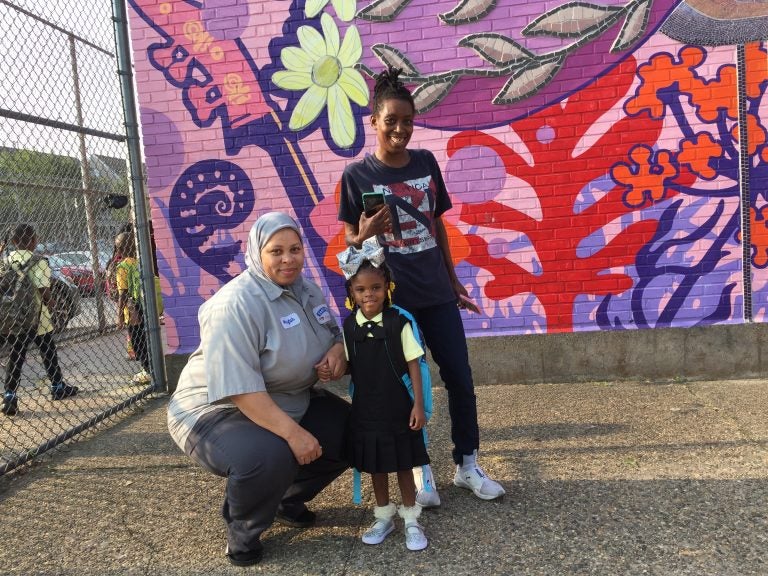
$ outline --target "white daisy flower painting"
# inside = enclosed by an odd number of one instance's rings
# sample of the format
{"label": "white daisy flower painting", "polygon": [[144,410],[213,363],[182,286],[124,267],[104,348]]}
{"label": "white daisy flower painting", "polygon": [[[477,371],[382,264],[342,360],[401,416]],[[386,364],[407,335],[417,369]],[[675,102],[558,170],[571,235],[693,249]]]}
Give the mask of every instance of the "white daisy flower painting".
{"label": "white daisy flower painting", "polygon": [[353,25],[348,28],[342,42],[336,23],[330,15],[323,13],[320,19],[322,33],[310,26],[301,26],[296,33],[301,47],[289,46],[281,51],[280,61],[285,69],[275,72],[272,77],[274,84],[283,89],[304,92],[292,112],[289,123],[289,130],[299,131],[307,127],[319,117],[323,109],[327,107],[331,138],[336,145],[344,149],[352,147],[356,136],[356,125],[350,101],[365,107],[369,101],[369,90],[363,77],[354,67],[362,55],[362,42],[357,28]]}
{"label": "white daisy flower painting", "polygon": [[[347,22],[351,21],[355,17],[357,0],[331,0],[331,3],[337,15],[342,21]],[[307,0],[305,7],[305,14],[307,18],[312,18],[318,14],[327,5],[329,0]]]}

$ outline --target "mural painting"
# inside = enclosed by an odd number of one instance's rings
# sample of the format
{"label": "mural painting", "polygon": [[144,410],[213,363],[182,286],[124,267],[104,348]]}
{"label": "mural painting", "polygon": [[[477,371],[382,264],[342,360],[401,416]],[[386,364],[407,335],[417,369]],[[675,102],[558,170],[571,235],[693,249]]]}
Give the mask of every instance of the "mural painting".
{"label": "mural painting", "polygon": [[340,316],[343,312],[343,283],[334,255],[343,248],[342,228],[337,221],[338,185],[345,164],[374,150],[368,107],[373,76],[389,64],[403,69],[420,112],[411,146],[429,148],[441,164],[454,206],[445,216],[457,272],[483,314],[464,313],[468,336],[649,328],[763,321],[768,304],[767,145],[763,96],[767,85],[764,6],[742,2],[723,15],[721,3],[666,0],[527,2],[520,0],[374,0],[249,1],[245,0],[130,0],[133,43],[150,198],[162,278],[170,353],[189,353],[197,346],[197,308],[207,297],[244,268],[243,251],[248,229],[259,214],[273,209],[288,211],[300,221],[308,246],[308,272],[325,290]]}

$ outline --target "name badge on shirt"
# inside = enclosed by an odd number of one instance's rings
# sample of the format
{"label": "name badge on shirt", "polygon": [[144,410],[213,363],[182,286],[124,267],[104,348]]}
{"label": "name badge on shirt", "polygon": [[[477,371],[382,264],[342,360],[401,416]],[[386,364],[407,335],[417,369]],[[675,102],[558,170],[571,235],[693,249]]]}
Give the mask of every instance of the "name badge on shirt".
{"label": "name badge on shirt", "polygon": [[300,324],[300,319],[296,312],[286,316],[285,316],[280,319],[283,326],[286,329],[292,328]]}
{"label": "name badge on shirt", "polygon": [[317,306],[312,310],[317,320],[320,324],[324,324],[330,322],[331,318],[330,312],[326,304]]}

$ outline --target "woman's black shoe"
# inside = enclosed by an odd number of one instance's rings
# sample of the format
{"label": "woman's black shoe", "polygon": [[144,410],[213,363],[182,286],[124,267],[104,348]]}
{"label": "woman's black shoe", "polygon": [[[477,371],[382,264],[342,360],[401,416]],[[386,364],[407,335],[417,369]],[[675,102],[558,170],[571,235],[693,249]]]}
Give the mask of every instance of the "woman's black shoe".
{"label": "woman's black shoe", "polygon": [[282,509],[278,509],[275,519],[278,522],[286,526],[297,528],[307,528],[315,525],[316,521],[316,514],[306,508],[297,515],[290,515]]}
{"label": "woman's black shoe", "polygon": [[263,549],[254,550],[245,552],[229,553],[228,545],[225,554],[230,563],[236,566],[243,567],[252,566],[257,564],[261,561],[263,554]]}

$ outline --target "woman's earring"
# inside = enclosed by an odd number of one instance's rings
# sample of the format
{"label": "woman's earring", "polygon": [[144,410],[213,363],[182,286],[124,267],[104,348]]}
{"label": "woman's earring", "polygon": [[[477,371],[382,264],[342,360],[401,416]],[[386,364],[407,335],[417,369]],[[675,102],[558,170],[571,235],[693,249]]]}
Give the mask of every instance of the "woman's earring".
{"label": "woman's earring", "polygon": [[345,300],[345,306],[348,310],[352,311],[354,308],[354,303],[351,297],[347,296]]}

